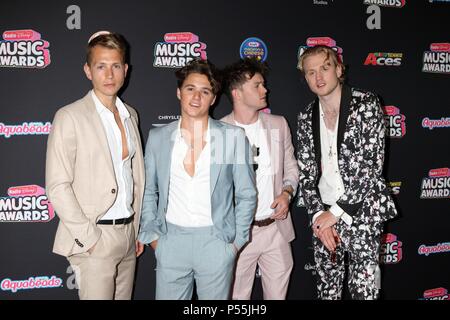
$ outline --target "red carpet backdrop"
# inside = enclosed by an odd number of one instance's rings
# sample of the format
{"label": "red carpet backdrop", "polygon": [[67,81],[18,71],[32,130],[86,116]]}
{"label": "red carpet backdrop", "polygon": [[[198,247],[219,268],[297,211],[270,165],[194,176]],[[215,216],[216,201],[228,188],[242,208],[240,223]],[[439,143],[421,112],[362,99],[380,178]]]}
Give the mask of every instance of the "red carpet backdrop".
{"label": "red carpet backdrop", "polygon": [[[0,5],[0,169],[0,299],[77,299],[75,277],[65,258],[51,253],[58,219],[45,193],[45,151],[53,117],[57,109],[84,96],[91,87],[83,72],[87,40],[97,30],[110,30],[123,34],[131,46],[129,78],[120,97],[138,110],[144,145],[150,128],[178,119],[179,112],[174,71],[196,57],[206,58],[221,68],[243,56],[256,55],[267,61],[271,69],[267,79],[269,94],[269,112],[286,116],[296,140],[296,115],[314,98],[296,67],[299,54],[308,46],[326,44],[338,51],[348,69],[348,84],[375,92],[383,103],[388,131],[385,174],[400,213],[399,217],[386,224],[380,258],[382,265],[382,299],[449,299],[450,279],[450,213],[449,209],[450,177],[450,35],[449,30],[450,0],[387,0],[221,1],[140,1],[136,0],[66,1],[3,1]],[[310,230],[305,209],[296,207],[292,210],[297,239],[292,243],[295,263],[287,299],[316,299]],[[155,287],[155,261],[153,251],[148,249],[138,261],[134,299],[153,299]],[[230,101],[223,95],[212,113],[216,119],[231,111]],[[261,283],[257,278],[253,298],[262,299]]]}

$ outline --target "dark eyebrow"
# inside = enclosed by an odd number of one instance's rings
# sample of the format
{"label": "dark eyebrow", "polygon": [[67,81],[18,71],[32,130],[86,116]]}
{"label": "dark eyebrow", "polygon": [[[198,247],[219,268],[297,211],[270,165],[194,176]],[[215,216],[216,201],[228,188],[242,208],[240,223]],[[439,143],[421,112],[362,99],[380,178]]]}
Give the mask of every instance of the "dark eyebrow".
{"label": "dark eyebrow", "polygon": [[[182,86],[184,87],[182,88],[192,87],[196,87],[195,85],[191,84],[187,84]],[[212,92],[212,88],[206,87],[198,87],[202,90],[205,89]]]}

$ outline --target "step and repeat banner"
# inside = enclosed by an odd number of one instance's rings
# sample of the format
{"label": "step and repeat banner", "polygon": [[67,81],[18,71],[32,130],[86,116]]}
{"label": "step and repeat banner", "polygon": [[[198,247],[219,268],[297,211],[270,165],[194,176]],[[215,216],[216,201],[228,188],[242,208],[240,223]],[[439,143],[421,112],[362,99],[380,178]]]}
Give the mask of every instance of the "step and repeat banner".
{"label": "step and repeat banner", "polygon": [[[348,70],[348,84],[375,92],[381,98],[388,130],[385,175],[400,213],[399,217],[386,224],[380,257],[382,268],[382,299],[449,299],[450,279],[450,216],[449,208],[450,186],[450,35],[449,30],[450,0],[386,0],[222,1],[119,1],[18,1],[2,1],[0,8],[0,207],[0,299],[77,299],[75,277],[65,258],[51,253],[58,217],[46,195],[45,184],[45,156],[47,139],[57,109],[84,96],[91,87],[83,72],[86,44],[92,33],[101,30],[110,30],[123,34],[131,46],[129,77],[120,97],[138,111],[144,145],[150,128],[179,119],[179,110],[174,72],[195,57],[207,58],[220,68],[245,56],[257,56],[268,62],[271,70],[267,78],[270,106],[264,111],[285,116],[291,127],[295,140],[296,116],[314,98],[296,67],[299,55],[306,47],[321,44],[329,45],[340,53]],[[305,209],[294,207],[292,212],[297,238],[292,243],[295,264],[287,299],[316,299],[311,236]],[[148,248],[138,261],[134,299],[153,299],[155,288],[155,261],[153,252]],[[212,115],[218,119],[231,111],[228,98],[222,95]],[[253,299],[262,299],[261,283],[257,272]]]}

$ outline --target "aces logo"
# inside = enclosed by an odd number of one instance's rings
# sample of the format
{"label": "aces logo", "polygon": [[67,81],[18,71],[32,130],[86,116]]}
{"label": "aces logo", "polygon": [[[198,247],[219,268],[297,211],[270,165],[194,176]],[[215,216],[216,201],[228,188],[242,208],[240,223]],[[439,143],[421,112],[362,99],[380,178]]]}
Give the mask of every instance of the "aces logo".
{"label": "aces logo", "polygon": [[376,52],[372,53],[369,53],[364,63],[364,65],[381,66],[400,66],[402,63],[403,54],[401,53],[389,53]]}

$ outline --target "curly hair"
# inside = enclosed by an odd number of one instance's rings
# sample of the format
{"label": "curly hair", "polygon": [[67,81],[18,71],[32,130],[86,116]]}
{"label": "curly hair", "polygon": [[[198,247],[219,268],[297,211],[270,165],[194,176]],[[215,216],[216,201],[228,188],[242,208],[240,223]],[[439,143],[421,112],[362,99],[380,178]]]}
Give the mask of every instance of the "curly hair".
{"label": "curly hair", "polygon": [[232,102],[232,97],[231,92],[233,89],[240,88],[244,83],[250,79],[256,74],[258,73],[265,77],[269,70],[269,68],[266,62],[261,62],[256,56],[251,58],[245,58],[238,61],[224,68],[223,73],[225,92],[228,97]]}

